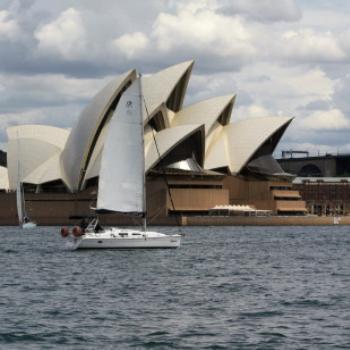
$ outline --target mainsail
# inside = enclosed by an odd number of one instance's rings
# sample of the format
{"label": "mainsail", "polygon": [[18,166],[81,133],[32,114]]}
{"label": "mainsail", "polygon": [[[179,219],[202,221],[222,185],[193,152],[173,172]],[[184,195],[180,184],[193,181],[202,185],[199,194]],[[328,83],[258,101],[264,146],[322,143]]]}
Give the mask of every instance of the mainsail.
{"label": "mainsail", "polygon": [[144,163],[143,116],[143,109],[141,83],[141,79],[137,78],[132,84],[123,94],[113,115],[109,123],[109,129],[107,133],[102,155],[99,177],[97,208],[98,211],[106,210],[127,213],[145,213],[144,197],[145,195],[144,183],[145,169]]}

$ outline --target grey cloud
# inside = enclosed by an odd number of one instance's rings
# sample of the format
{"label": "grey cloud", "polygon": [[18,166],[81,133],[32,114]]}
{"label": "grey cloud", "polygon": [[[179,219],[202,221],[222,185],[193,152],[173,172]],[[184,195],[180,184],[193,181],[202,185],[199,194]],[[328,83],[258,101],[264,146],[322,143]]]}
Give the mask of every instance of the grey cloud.
{"label": "grey cloud", "polygon": [[304,130],[296,129],[295,125],[292,123],[285,134],[283,141],[287,143],[309,143],[314,144],[325,145],[331,147],[337,146],[341,147],[343,145],[349,144],[349,130],[319,130],[315,131],[311,130]]}
{"label": "grey cloud", "polygon": [[346,116],[350,118],[350,102],[349,104],[350,96],[350,75],[348,74],[339,82],[335,92],[333,100],[334,100],[334,104],[338,106],[344,113]]}
{"label": "grey cloud", "polygon": [[308,110],[306,111],[321,110],[327,110],[331,108],[330,103],[329,101],[321,100],[315,100],[317,101],[313,101],[303,106],[299,106],[297,110],[299,111],[303,111]]}
{"label": "grey cloud", "polygon": [[[216,42],[195,45],[196,41],[180,42],[175,29],[169,33],[174,40],[168,50],[159,50],[157,38],[154,33],[154,25],[160,13],[171,14],[175,22],[178,17],[178,2],[158,0],[143,1],[131,0],[127,1],[103,0],[103,6],[95,0],[62,0],[58,1],[36,0],[0,0],[0,9],[7,9],[18,22],[22,32],[16,41],[2,41],[0,48],[0,73],[31,77],[47,74],[61,74],[67,77],[88,78],[99,78],[115,76],[134,67],[143,73],[151,73],[182,61],[192,59],[196,61],[186,100],[187,104],[209,97],[233,93],[237,94],[236,108],[240,106],[260,105],[274,114],[278,112],[303,116],[315,110],[340,109],[350,117],[350,105],[348,97],[350,92],[350,80],[347,76],[349,65],[339,60],[327,60],[326,55],[284,55],[277,41],[281,34],[289,30],[297,31],[303,28],[301,12],[295,0],[219,0],[219,9],[210,10],[226,19],[238,18],[248,33],[247,40],[252,47],[252,52],[241,50],[226,52],[219,49]],[[42,87],[31,88],[29,83],[26,91],[19,80],[0,95],[0,113],[13,115],[30,112],[31,117],[12,118],[14,122],[23,123],[35,121],[63,127],[70,127],[88,100],[84,97],[59,93],[54,88]],[[71,7],[80,12],[88,40],[85,52],[74,60],[47,52],[38,50],[38,42],[33,33],[46,24],[53,21],[64,11]],[[327,101],[321,100],[317,93],[308,92],[311,102],[306,103],[303,97],[303,80],[300,78],[300,89],[290,89],[296,77],[292,74],[286,75],[279,80],[273,76],[271,67],[282,67],[292,72],[292,67],[303,67],[303,73],[320,67],[329,79],[338,82],[334,94]],[[348,144],[346,132],[304,131],[291,127],[282,142],[293,142],[338,145]],[[151,44],[134,57],[129,59],[121,52],[111,50],[111,41],[123,35],[137,32],[145,33]],[[325,23],[318,23],[312,28],[316,36],[334,30]],[[267,63],[262,70],[256,69],[261,62]],[[233,28],[223,28],[230,34]],[[243,66],[247,71],[241,75]],[[307,5],[312,10],[313,5]],[[187,4],[190,0],[182,2]]]}
{"label": "grey cloud", "polygon": [[250,19],[258,21],[266,22],[287,21],[296,21],[301,19],[301,11],[295,0],[258,0],[260,1],[252,0],[228,0],[226,4],[221,7],[220,12],[226,15],[243,15]]}

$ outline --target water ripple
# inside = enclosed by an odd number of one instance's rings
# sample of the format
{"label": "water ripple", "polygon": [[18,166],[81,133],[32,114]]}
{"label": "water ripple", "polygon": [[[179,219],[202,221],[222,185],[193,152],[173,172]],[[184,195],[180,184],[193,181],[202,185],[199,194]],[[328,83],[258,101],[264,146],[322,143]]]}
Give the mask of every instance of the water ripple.
{"label": "water ripple", "polygon": [[[273,227],[213,227],[187,228],[183,246],[177,251],[89,251],[75,252],[62,242],[55,228],[38,228],[25,234],[17,229],[2,227],[0,231],[2,242],[0,246],[0,277],[2,284],[0,290],[0,349],[117,349],[337,349],[350,349],[350,261],[349,257],[350,237],[347,227]],[[167,233],[175,232],[176,228],[160,228]]]}

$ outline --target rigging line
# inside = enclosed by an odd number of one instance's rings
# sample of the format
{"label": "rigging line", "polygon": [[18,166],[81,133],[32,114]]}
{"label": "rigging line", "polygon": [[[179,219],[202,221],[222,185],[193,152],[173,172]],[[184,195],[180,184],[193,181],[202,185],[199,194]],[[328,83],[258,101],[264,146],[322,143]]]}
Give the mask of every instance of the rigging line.
{"label": "rigging line", "polygon": [[[162,166],[161,168],[163,175],[164,181],[167,187],[167,191],[169,196],[172,208],[174,211],[175,213],[175,207],[173,199],[171,193],[169,184],[167,178],[165,169]],[[152,133],[153,138],[158,156],[160,161],[162,160],[156,139],[153,127],[151,127]],[[146,102],[144,97],[142,94],[142,96],[144,103],[147,116],[148,119],[149,115],[149,114]],[[181,225],[180,225],[178,216],[175,214],[176,222],[181,232]]]}
{"label": "rigging line", "polygon": [[161,211],[161,210],[160,206],[152,216],[149,216],[149,218],[148,222],[151,224],[156,217],[158,217]]}

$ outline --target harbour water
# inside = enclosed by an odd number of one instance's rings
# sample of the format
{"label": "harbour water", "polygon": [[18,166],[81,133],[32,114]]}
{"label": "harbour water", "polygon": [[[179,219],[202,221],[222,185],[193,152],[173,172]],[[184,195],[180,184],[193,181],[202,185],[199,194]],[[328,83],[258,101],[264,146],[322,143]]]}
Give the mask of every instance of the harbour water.
{"label": "harbour water", "polygon": [[[179,250],[105,251],[70,251],[64,245],[58,233],[58,228],[39,228],[29,231],[6,227],[0,228],[0,349],[242,349],[350,349],[350,227],[201,227],[181,228],[186,235]],[[160,228],[163,232],[172,233],[177,228]]]}

